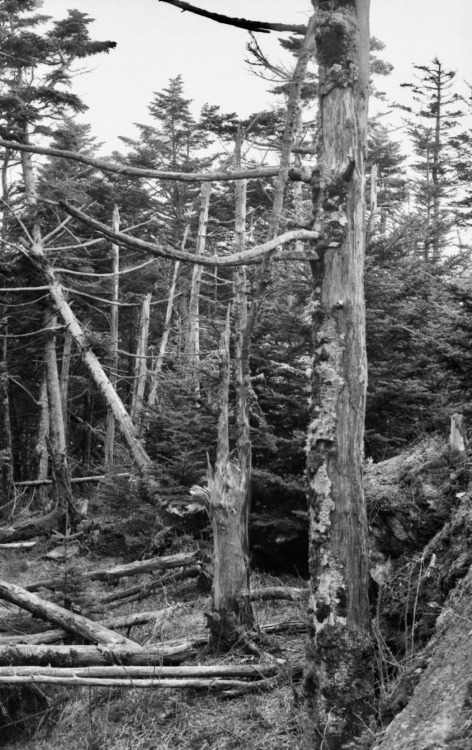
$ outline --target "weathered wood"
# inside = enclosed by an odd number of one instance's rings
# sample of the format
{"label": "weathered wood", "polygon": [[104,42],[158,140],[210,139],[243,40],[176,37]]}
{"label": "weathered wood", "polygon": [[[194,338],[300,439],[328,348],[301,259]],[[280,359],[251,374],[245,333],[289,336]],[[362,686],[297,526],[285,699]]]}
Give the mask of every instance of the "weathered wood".
{"label": "weathered wood", "polygon": [[[85,477],[77,477],[69,479],[71,483],[79,483],[98,482],[110,478],[109,475],[101,474],[103,475],[97,475]],[[43,479],[41,480],[28,480],[20,482],[15,482],[15,487],[32,487],[52,484],[52,481],[48,479]],[[130,472],[113,473],[113,478],[125,478],[130,477]]]}
{"label": "weathered wood", "polygon": [[449,445],[451,451],[457,454],[465,456],[467,451],[468,441],[466,433],[463,414],[458,413],[454,413],[451,418]]}
{"label": "weathered wood", "polygon": [[246,487],[239,462],[230,461],[228,425],[228,397],[230,377],[230,316],[228,311],[225,328],[220,345],[220,380],[219,395],[220,413],[218,422],[217,455],[215,470],[208,468],[208,487],[210,495],[210,515],[212,523],[214,543],[214,570],[212,594],[212,610],[207,616],[212,643],[215,648],[227,648],[232,646],[238,641],[241,631],[249,629],[254,622],[249,593],[249,576],[248,555],[245,543],[247,536],[247,529],[244,523],[245,513]]}
{"label": "weathered wood", "polygon": [[26,541],[24,542],[15,542],[0,544],[0,549],[30,549],[36,545],[38,541]]}
{"label": "weathered wood", "polygon": [[[120,254],[119,247],[116,243],[112,243],[111,247],[113,275],[112,278],[112,289],[110,311],[110,346],[111,350],[109,378],[112,385],[115,389],[118,378],[118,369],[119,321],[119,288]],[[110,473],[113,469],[114,459],[115,421],[112,410],[108,407],[107,414],[107,424],[104,451],[104,456],[105,470]],[[120,225],[120,218],[118,206],[115,204],[113,208],[112,223],[114,231],[119,231]]]}
{"label": "weathered wood", "polygon": [[[184,553],[158,558],[150,558],[150,559],[117,566],[107,569],[96,569],[88,571],[84,571],[82,575],[84,579],[89,580],[110,581],[151,572],[157,570],[165,570],[189,565],[193,565],[196,561],[197,552]],[[41,588],[48,588],[53,589],[64,584],[62,576],[38,581],[25,587],[25,590],[31,592],[39,590]]]}
{"label": "weathered wood", "polygon": [[278,167],[261,167],[235,172],[224,171],[211,173],[171,172],[128,166],[94,158],[78,152],[35,146],[29,143],[10,141],[0,138],[0,145],[15,151],[34,153],[66,159],[89,165],[101,171],[114,173],[126,176],[184,182],[229,181],[244,179],[256,179],[272,177],[278,175]]}
{"label": "weathered wood", "polygon": [[50,534],[52,530],[60,524],[64,516],[64,511],[59,509],[55,509],[48,514],[37,517],[32,517],[18,523],[13,526],[0,528],[0,542],[4,543],[9,542],[26,540],[32,537]]}
{"label": "weathered wood", "polygon": [[66,677],[89,678],[101,677],[106,678],[126,678],[131,679],[138,678],[173,678],[177,679],[196,678],[211,678],[232,677],[252,679],[258,679],[262,677],[273,676],[280,670],[277,664],[269,665],[265,664],[255,665],[242,665],[232,664],[228,665],[171,666],[163,666],[158,664],[153,666],[114,665],[110,666],[66,667],[38,666],[34,665],[20,666],[13,665],[8,667],[0,666],[0,677],[26,676]]}
{"label": "weathered wood", "polygon": [[84,617],[71,612],[57,605],[42,599],[19,586],[0,580],[0,598],[10,602],[28,611],[35,616],[59,626],[90,641],[111,647],[117,645],[140,649],[139,645],[99,624]]}
{"label": "weathered wood", "polygon": [[[73,687],[117,687],[146,689],[153,688],[183,689],[206,690],[210,691],[246,688],[248,684],[244,681],[230,680],[189,678],[185,679],[162,679],[156,678],[152,679],[89,678],[67,677],[53,677],[42,675],[30,675],[26,676],[0,676],[0,685],[52,684]],[[252,684],[257,686],[257,681]]]}
{"label": "weathered wood", "polygon": [[130,412],[130,416],[136,430],[137,435],[141,435],[141,423],[144,401],[144,395],[147,377],[147,360],[148,340],[150,316],[150,310],[152,294],[150,293],[143,298],[139,326],[138,343],[136,353],[135,367],[131,408]]}
{"label": "weathered wood", "polygon": [[127,603],[145,598],[153,593],[158,588],[170,582],[172,583],[183,579],[196,577],[201,574],[201,566],[187,566],[179,570],[175,570],[157,578],[142,586],[136,586],[121,590],[104,596],[100,598],[101,603],[115,603],[115,606],[121,606],[123,599],[127,599]]}
{"label": "weathered wood", "polygon": [[151,621],[156,621],[163,622],[174,612],[183,606],[178,604],[158,610],[136,612],[119,616],[108,617],[100,621],[102,625],[110,629],[127,628],[147,623]]}
{"label": "weathered wood", "polygon": [[319,101],[318,160],[312,177],[313,223],[328,244],[319,262],[313,264],[313,337],[314,355],[307,449],[308,496],[310,512],[310,569],[312,590],[308,606],[310,630],[305,687],[313,730],[313,750],[342,748],[364,731],[372,713],[373,674],[371,653],[367,533],[368,529],[362,479],[366,381],[364,274],[365,219],[364,171],[369,83],[369,0],[339,0],[335,3],[313,0],[316,20],[316,50],[319,67]]}
{"label": "weathered wood", "polygon": [[70,645],[26,644],[16,643],[0,645],[0,666],[11,665],[26,666],[30,665],[72,667],[109,665],[113,664],[138,666],[168,664],[175,664],[195,656],[197,646],[205,643],[206,639],[195,641],[184,639],[179,642],[162,642],[159,646],[145,647],[139,650],[116,646],[111,649],[107,649],[93,645]]}
{"label": "weathered wood", "polygon": [[[186,336],[186,354],[188,363],[191,368],[191,376],[194,380],[198,388],[199,373],[198,369],[200,357],[200,291],[203,266],[195,264],[192,270],[192,275],[189,300]],[[201,188],[200,211],[199,224],[195,251],[196,255],[205,255],[207,230],[212,183],[204,183]]]}

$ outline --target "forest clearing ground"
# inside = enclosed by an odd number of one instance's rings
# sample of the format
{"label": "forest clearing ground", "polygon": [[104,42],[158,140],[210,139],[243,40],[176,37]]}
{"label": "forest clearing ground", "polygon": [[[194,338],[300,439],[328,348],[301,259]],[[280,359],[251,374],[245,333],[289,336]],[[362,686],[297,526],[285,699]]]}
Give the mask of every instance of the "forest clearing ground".
{"label": "forest clearing ground", "polygon": [[[65,688],[61,686],[39,686],[40,692],[47,696],[48,706],[40,702],[34,707],[27,702],[0,729],[0,746],[18,750],[84,750],[222,750],[233,748],[259,748],[263,750],[295,749],[301,746],[303,707],[298,708],[297,699],[300,683],[294,684],[288,675],[273,690],[256,692],[230,699],[207,691],[186,689]],[[87,581],[81,586],[77,583],[81,578],[72,572],[111,567],[123,561],[115,557],[99,558],[83,549],[69,570],[75,594],[85,615],[98,619],[144,611],[157,610],[176,604],[181,605],[162,621],[149,622],[120,632],[148,648],[164,640],[208,636],[204,612],[210,607],[209,591],[199,591],[199,582],[194,579],[166,583],[142,600],[104,603],[103,598],[135,585],[143,586],[156,579],[151,573],[113,582]],[[0,550],[1,578],[22,586],[64,573],[65,565],[45,559],[46,544],[40,541],[34,550]],[[263,626],[269,622],[304,621],[306,603],[280,600],[253,602],[256,624]],[[305,634],[265,635],[259,649],[291,664],[302,665],[305,655]],[[8,603],[0,603],[0,636],[45,630],[47,625]],[[211,655],[203,648],[184,664],[255,664],[262,660],[257,656],[238,649],[222,655]],[[298,586],[306,584],[293,576],[281,578],[255,572],[251,580],[252,589],[277,585]],[[64,596],[42,590],[38,594],[62,604]]]}

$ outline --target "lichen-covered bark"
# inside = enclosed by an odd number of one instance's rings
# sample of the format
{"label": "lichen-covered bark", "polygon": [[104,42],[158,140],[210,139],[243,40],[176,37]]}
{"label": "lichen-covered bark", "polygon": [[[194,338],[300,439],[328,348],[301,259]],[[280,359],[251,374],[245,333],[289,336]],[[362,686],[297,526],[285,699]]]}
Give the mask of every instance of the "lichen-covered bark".
{"label": "lichen-covered bark", "polygon": [[369,35],[368,26],[369,0],[340,0],[328,3],[314,0],[317,23],[315,34],[320,74],[320,121],[317,168],[313,172],[312,186],[315,229],[320,232],[326,249],[313,265],[314,281],[313,321],[314,339],[313,385],[310,424],[307,443],[307,468],[310,515],[310,568],[312,584],[309,608],[309,644],[305,685],[309,714],[313,727],[313,747],[328,750],[339,750],[364,730],[371,710],[372,674],[371,670],[368,603],[367,526],[362,480],[363,439],[366,379],[365,334],[363,285],[364,255],[364,156],[367,115]]}

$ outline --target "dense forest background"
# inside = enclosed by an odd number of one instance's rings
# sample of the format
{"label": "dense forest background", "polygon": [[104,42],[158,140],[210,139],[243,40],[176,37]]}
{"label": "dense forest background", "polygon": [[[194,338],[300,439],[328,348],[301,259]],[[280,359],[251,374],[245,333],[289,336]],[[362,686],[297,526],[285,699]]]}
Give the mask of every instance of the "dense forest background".
{"label": "dense forest background", "polygon": [[[228,466],[245,465],[250,482],[251,514],[249,524],[252,567],[273,574],[308,577],[307,434],[310,426],[318,262],[311,246],[315,167],[320,134],[317,108],[320,80],[312,58],[300,84],[300,103],[293,107],[293,74],[306,52],[299,35],[287,35],[279,41],[291,64],[285,67],[267,58],[254,34],[246,50],[254,72],[269,79],[274,106],[244,118],[208,102],[197,115],[182,76],[175,75],[164,89],[150,94],[148,121],[137,125],[136,138],[121,137],[122,149],[105,156],[90,127],[76,120],[88,107],[74,92],[74,71],[96,55],[113,54],[114,42],[92,40],[90,16],[72,9],[62,21],[40,15],[35,0],[7,0],[0,9],[0,140],[1,154],[0,243],[0,498],[1,540],[49,532],[65,544],[65,589],[56,594],[64,606],[98,615],[68,562],[71,541],[81,537],[82,553],[132,559],[185,552],[197,541],[207,557],[195,575],[207,594],[211,575],[211,499],[223,454]],[[385,659],[380,665],[382,691],[427,642],[434,625],[418,609],[426,558],[420,549],[439,529],[446,515],[435,506],[426,520],[413,464],[432,460],[431,447],[446,441],[452,413],[460,425],[472,412],[470,337],[471,330],[472,144],[470,87],[439,58],[414,66],[404,86],[410,105],[386,101],[381,80],[392,71],[381,41],[371,38],[371,96],[377,103],[368,128],[365,291],[368,370],[365,449],[370,531],[376,539],[381,574],[371,573],[371,599]],[[463,467],[453,465],[439,471],[444,494],[462,500],[468,486]],[[405,483],[414,509],[385,503],[375,476]],[[393,558],[397,585],[406,594],[402,610],[390,585],[381,588]],[[281,235],[287,238],[262,260],[261,246]],[[436,606],[441,607],[452,585],[434,592]],[[401,141],[387,111],[403,118]],[[277,165],[288,159],[283,183]],[[231,174],[244,172],[246,180],[233,180]],[[287,122],[292,118],[289,148]]]}

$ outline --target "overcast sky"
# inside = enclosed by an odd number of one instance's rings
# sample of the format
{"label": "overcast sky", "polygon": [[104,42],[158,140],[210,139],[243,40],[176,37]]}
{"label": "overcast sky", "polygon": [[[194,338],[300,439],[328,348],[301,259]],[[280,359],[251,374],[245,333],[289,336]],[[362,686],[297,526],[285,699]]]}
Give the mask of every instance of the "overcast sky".
{"label": "overcast sky", "polygon": [[[134,122],[149,122],[147,107],[155,92],[164,89],[170,78],[182,73],[187,97],[195,101],[196,113],[205,102],[220,105],[223,111],[235,111],[243,117],[274,104],[274,97],[266,93],[267,84],[253,75],[245,61],[249,33],[186,13],[157,0],[61,0],[45,0],[41,11],[56,18],[64,17],[67,7],[76,8],[97,20],[91,26],[91,34],[95,39],[116,41],[118,46],[106,56],[99,56],[88,63],[90,71],[75,78],[74,89],[90,108],[81,120],[91,123],[94,135],[107,144],[104,151],[120,147],[119,135],[135,137]],[[371,33],[387,44],[382,57],[395,65],[394,73],[378,85],[394,99],[406,101],[407,93],[399,88],[399,83],[412,80],[412,64],[428,64],[436,55],[447,69],[457,70],[459,80],[472,81],[470,42],[472,27],[472,0],[371,0]],[[311,11],[311,0],[193,0],[199,7],[235,16],[279,22],[305,23]],[[276,33],[256,35],[263,49],[274,58],[283,59]]]}

